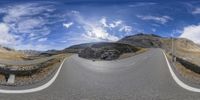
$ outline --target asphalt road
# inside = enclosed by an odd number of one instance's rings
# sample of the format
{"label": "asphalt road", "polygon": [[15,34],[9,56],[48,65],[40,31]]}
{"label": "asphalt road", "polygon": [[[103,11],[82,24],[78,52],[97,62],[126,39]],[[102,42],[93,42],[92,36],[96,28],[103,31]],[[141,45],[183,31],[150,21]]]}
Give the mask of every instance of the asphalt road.
{"label": "asphalt road", "polygon": [[112,61],[97,61],[93,62],[93,61],[80,58],[76,55],[73,56],[64,62],[61,71],[56,80],[52,85],[44,90],[37,92],[33,93],[21,94],[0,94],[0,100],[200,100],[200,93],[191,92],[184,89],[178,85],[172,78],[168,68],[167,63],[161,50],[159,49],[151,49],[144,53],[128,58],[120,60]]}

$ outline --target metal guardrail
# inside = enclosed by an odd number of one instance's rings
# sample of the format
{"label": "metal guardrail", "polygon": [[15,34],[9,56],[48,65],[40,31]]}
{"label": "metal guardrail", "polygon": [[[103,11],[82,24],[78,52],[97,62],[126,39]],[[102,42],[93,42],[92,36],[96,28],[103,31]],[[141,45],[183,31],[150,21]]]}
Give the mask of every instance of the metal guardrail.
{"label": "metal guardrail", "polygon": [[197,65],[185,60],[178,57],[176,57],[176,61],[177,61],[182,64],[185,68],[190,70],[196,73],[200,74],[200,66]]}
{"label": "metal guardrail", "polygon": [[31,66],[22,66],[24,67],[18,66],[12,66],[0,64],[0,73],[6,75],[10,74],[14,74],[20,76],[26,76],[31,75],[35,73],[43,68],[47,67],[53,60],[57,60],[60,61],[57,59],[51,59],[47,61],[40,64],[35,65]]}

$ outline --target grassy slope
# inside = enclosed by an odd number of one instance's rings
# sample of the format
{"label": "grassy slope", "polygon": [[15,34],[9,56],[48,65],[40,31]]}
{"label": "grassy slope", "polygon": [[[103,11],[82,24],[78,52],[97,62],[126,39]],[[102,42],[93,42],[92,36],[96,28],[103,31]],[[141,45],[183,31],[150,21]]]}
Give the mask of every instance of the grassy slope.
{"label": "grassy slope", "polygon": [[13,51],[9,51],[2,49],[0,49],[0,59],[4,59],[15,60],[24,60],[22,59],[26,57],[26,55],[24,55],[24,54]]}

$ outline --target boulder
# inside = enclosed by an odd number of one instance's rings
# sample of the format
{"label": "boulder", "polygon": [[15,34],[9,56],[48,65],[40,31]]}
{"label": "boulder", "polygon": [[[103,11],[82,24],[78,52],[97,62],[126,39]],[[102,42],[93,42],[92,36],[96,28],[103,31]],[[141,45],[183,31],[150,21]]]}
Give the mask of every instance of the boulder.
{"label": "boulder", "polygon": [[88,47],[80,51],[78,55],[80,55],[78,56],[83,58],[90,59],[94,59],[109,60],[113,60],[119,58],[120,54],[121,54],[118,50],[114,49],[108,49],[104,48],[96,49]]}
{"label": "boulder", "polygon": [[105,60],[114,60],[119,58],[120,54],[121,53],[117,50],[113,49],[114,50],[107,50],[102,53],[100,59]]}
{"label": "boulder", "polygon": [[91,49],[93,48],[88,47],[82,50],[78,53],[79,57],[91,59],[89,58],[95,58],[95,54],[94,56],[95,50]]}

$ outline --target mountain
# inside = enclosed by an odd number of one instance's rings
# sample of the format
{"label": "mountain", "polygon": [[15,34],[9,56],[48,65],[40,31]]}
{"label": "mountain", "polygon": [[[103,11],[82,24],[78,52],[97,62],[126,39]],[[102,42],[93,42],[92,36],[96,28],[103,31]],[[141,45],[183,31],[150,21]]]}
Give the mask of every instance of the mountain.
{"label": "mountain", "polygon": [[127,36],[118,41],[118,43],[124,43],[133,45],[138,47],[149,48],[158,48],[162,47],[162,40],[161,42],[162,37],[152,34],[145,34],[141,33],[139,34],[134,35],[130,36]]}
{"label": "mountain", "polygon": [[119,43],[115,42],[99,42],[101,43],[96,43],[81,45],[82,47],[80,50],[80,46],[76,46],[75,45],[76,49],[78,47],[79,51],[78,52],[79,56],[84,58],[91,59],[108,60],[112,60],[117,59],[121,56],[120,55],[128,53],[134,53],[140,50],[141,49],[134,46],[132,46],[128,44]]}
{"label": "mountain", "polygon": [[21,60],[27,57],[26,56],[25,54],[24,56],[24,54],[14,50],[15,49],[7,48],[9,47],[0,46],[0,59],[4,59],[15,60]]}
{"label": "mountain", "polygon": [[61,51],[62,52],[76,53],[77,53],[81,50],[86,49],[84,48],[90,47],[94,44],[96,44],[96,42],[92,43],[86,43],[75,45],[73,45]]}
{"label": "mountain", "polygon": [[[131,45],[146,48],[161,48],[163,49],[170,54],[171,54],[172,50],[172,39],[170,38],[162,37],[152,34],[136,34],[138,35],[134,35],[125,37],[118,41],[116,42],[129,44]],[[188,61],[192,63],[200,66],[200,45],[193,42],[193,41],[183,38],[173,38],[174,42],[174,52],[176,56],[180,58]]]}
{"label": "mountain", "polygon": [[[131,45],[135,47],[148,48],[161,48],[167,51],[168,52],[170,52],[172,47],[172,40],[171,38],[163,37],[153,34],[149,34],[139,33],[139,34],[127,36],[123,38],[116,42],[116,43],[120,43],[127,44]],[[189,51],[187,50],[194,51],[199,51],[200,46],[192,41],[184,38],[174,38],[174,42],[176,49],[183,51],[184,50]],[[63,52],[77,53],[81,50],[86,49],[84,48],[90,47],[95,44],[102,44],[105,42],[102,42],[98,43],[85,43],[71,46],[59,52],[65,53]]]}
{"label": "mountain", "polygon": [[43,52],[40,51],[32,50],[19,50],[17,51],[28,56],[33,56],[38,55]]}
{"label": "mountain", "polygon": [[[140,33],[140,34],[133,35],[131,36],[127,36],[123,38],[116,42],[130,44],[130,45],[146,48],[161,48],[167,50],[165,51],[170,51],[172,47],[172,39],[170,38],[162,37],[157,35],[151,34],[144,34]],[[194,51],[198,51],[200,50],[200,46],[199,45],[194,43],[193,41],[183,38],[174,38],[174,44],[176,48],[176,49],[181,50]]]}
{"label": "mountain", "polygon": [[[101,42],[85,43],[71,46],[65,49],[61,50],[50,50],[43,52],[32,50],[22,50],[16,51],[16,50],[1,46],[0,47],[0,59],[23,59],[32,56],[49,56],[58,54],[63,53],[78,53],[82,50],[89,47],[96,48],[100,48],[104,47],[109,48],[116,48],[117,46],[121,47],[121,43],[124,44],[132,45],[135,48],[161,48],[165,50],[169,53],[171,53],[172,43],[172,39],[170,38],[163,37],[153,34],[147,34],[139,33],[139,34],[127,36],[123,38],[116,42],[110,42],[112,43],[106,42]],[[192,60],[199,64],[200,66],[200,61],[194,59],[199,59],[200,57],[200,46],[192,41],[187,39],[181,38],[173,38],[177,56],[179,56],[183,58]]]}

